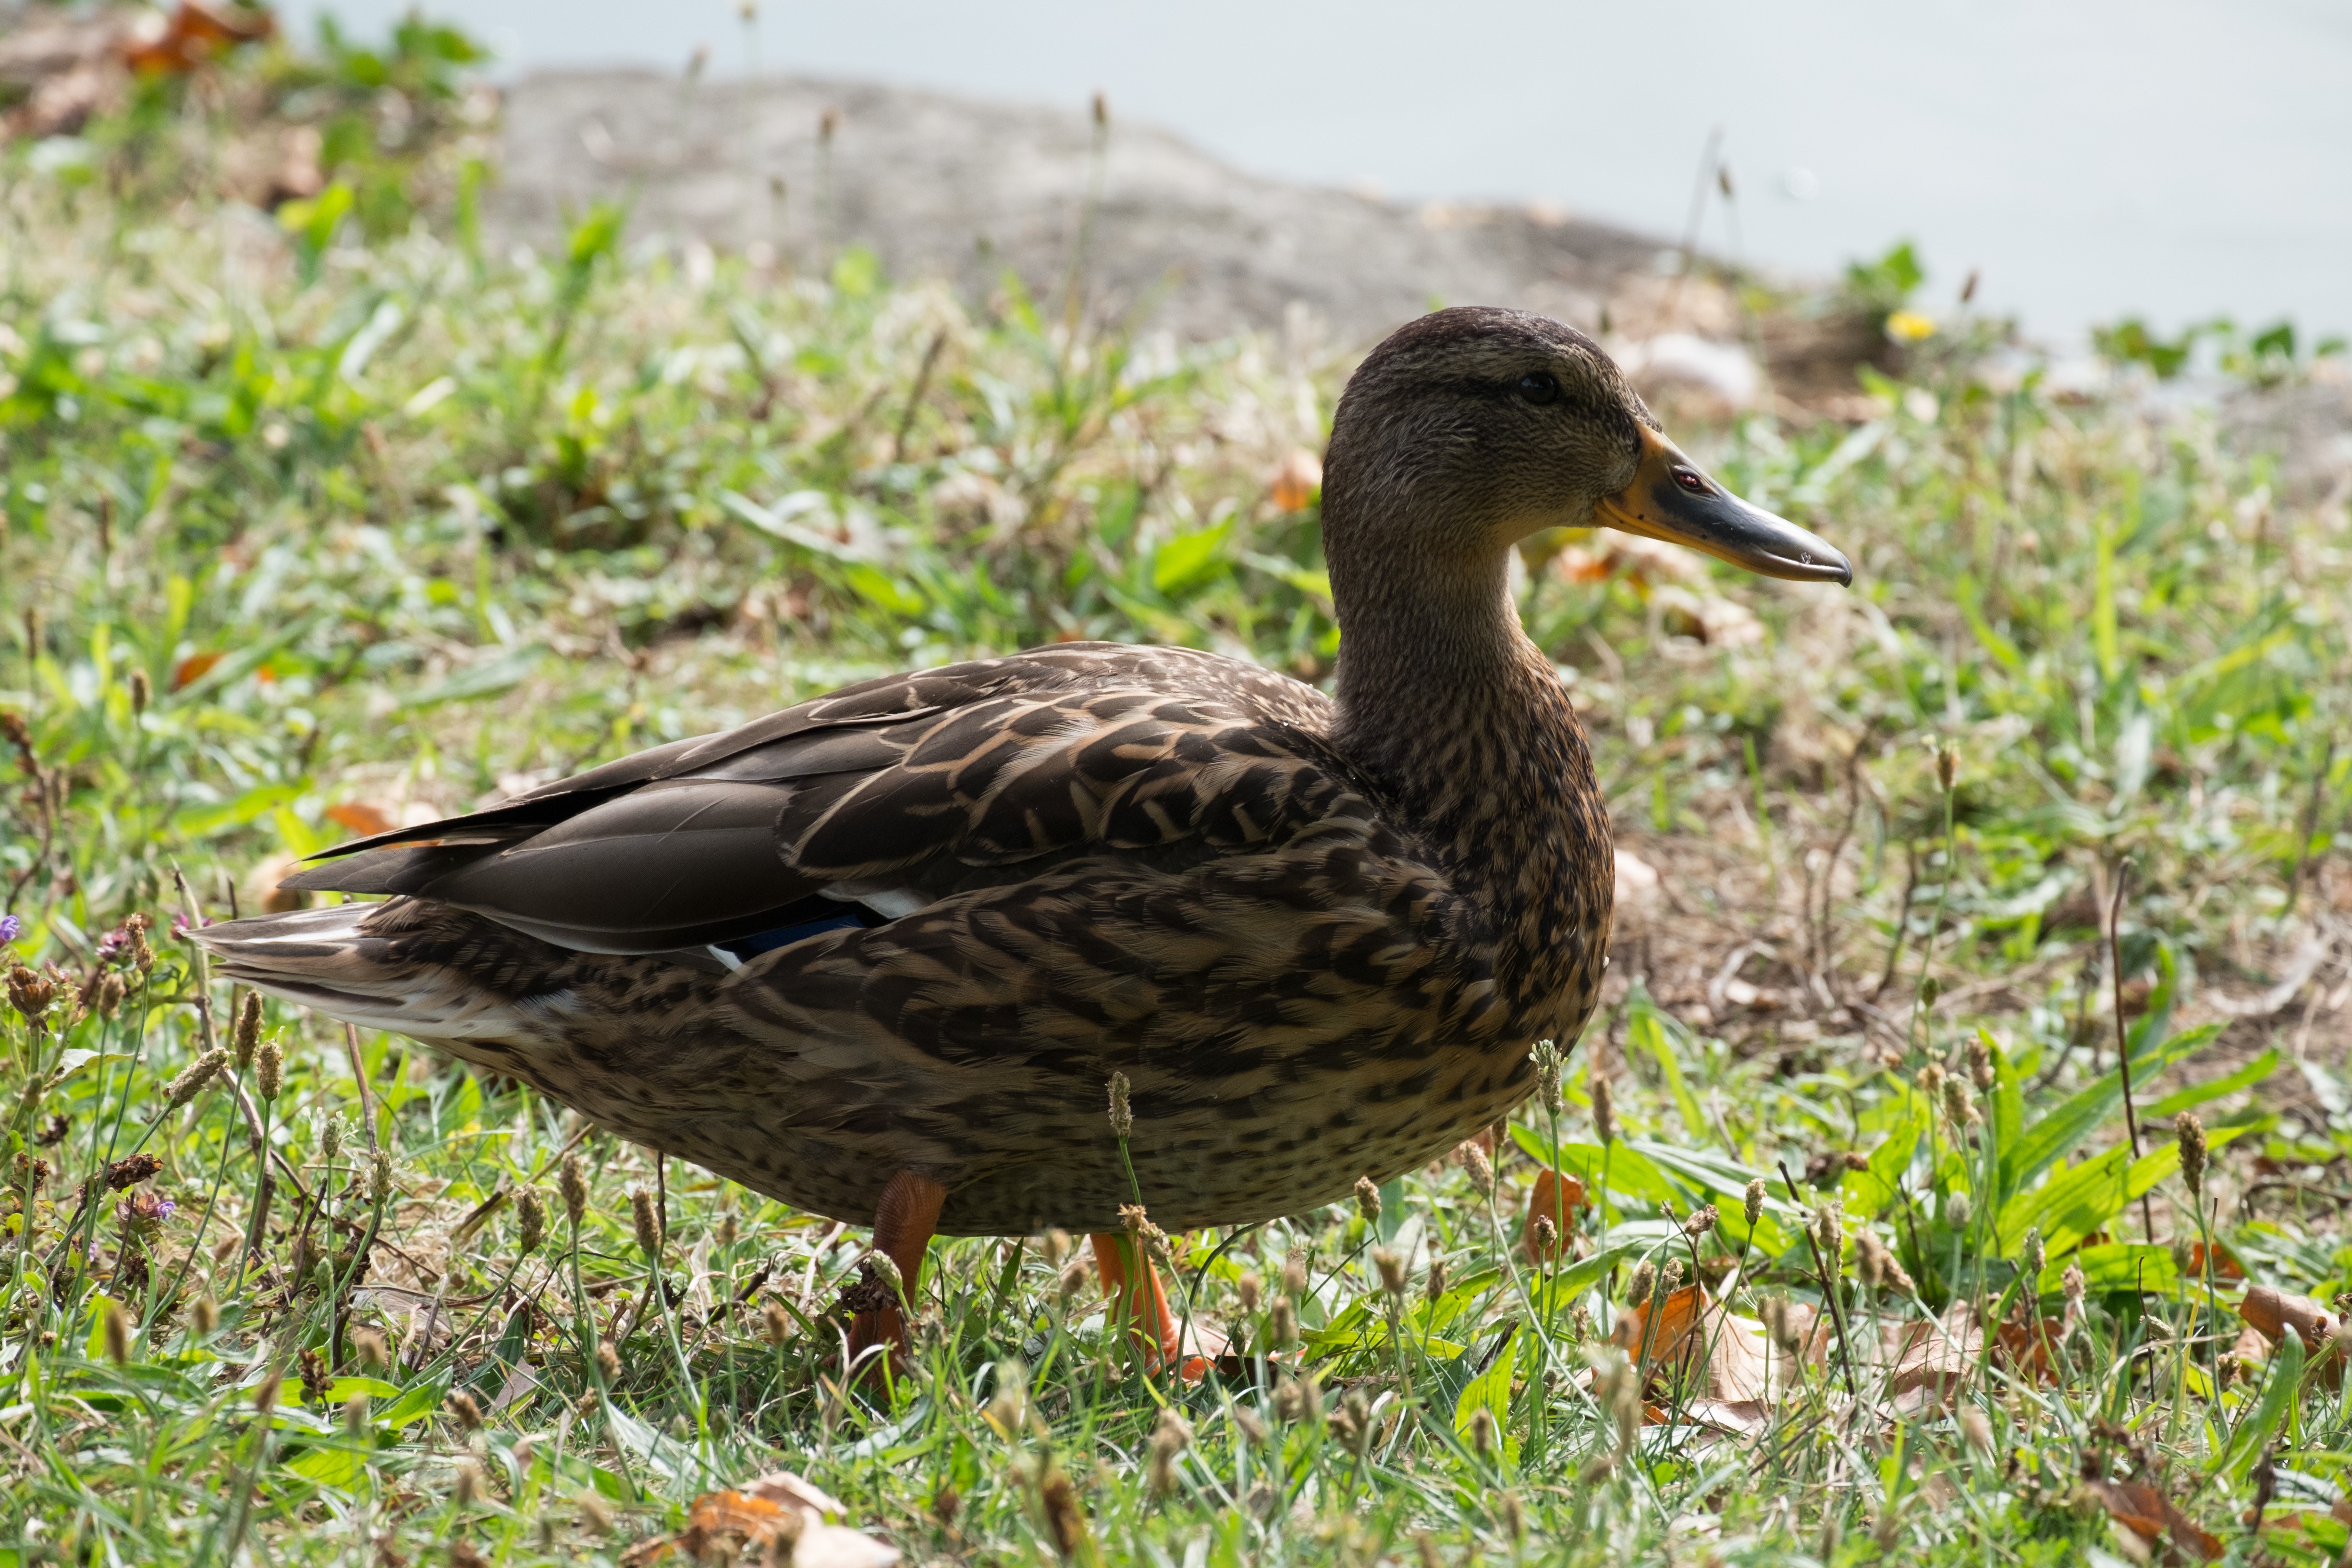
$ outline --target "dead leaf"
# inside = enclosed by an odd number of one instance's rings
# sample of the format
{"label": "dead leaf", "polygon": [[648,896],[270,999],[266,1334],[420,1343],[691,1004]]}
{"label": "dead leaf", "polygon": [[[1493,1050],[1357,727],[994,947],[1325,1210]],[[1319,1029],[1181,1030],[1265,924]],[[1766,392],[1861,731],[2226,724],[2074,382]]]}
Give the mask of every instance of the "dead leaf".
{"label": "dead leaf", "polygon": [[1269,482],[1268,495],[1277,510],[1287,513],[1302,510],[1311,502],[1323,481],[1322,465],[1315,454],[1303,448],[1295,448],[1286,456]]}
{"label": "dead leaf", "polygon": [[2053,1364],[2056,1348],[2063,1342],[2066,1328],[2063,1317],[2042,1317],[2032,1321],[2013,1318],[2000,1324],[1995,1338],[1996,1359],[2010,1370],[2026,1373],[2041,1384],[2055,1384],[2058,1373]]}
{"label": "dead leaf", "polygon": [[242,5],[207,4],[203,0],[182,0],[160,35],[138,38],[125,44],[123,63],[140,76],[185,73],[234,45],[265,38],[275,31],[275,20],[268,10]]}
{"label": "dead leaf", "polygon": [[[1683,1420],[1708,1426],[1733,1436],[1753,1436],[1764,1431],[1770,1423],[1769,1405],[1759,1400],[1728,1401],[1711,1398],[1699,1398],[1689,1401],[1681,1408]],[[1660,1410],[1650,1424],[1664,1424],[1673,1413]]]}
{"label": "dead leaf", "polygon": [[1653,1301],[1637,1302],[1618,1317],[1611,1336],[1612,1342],[1630,1356],[1638,1356],[1640,1366],[1645,1371],[1666,1363],[1688,1361],[1696,1354],[1704,1292],[1698,1285],[1686,1285],[1672,1291],[1657,1310],[1655,1325],[1651,1324]]}
{"label": "dead leaf", "polygon": [[1621,576],[1643,595],[1656,584],[1701,581],[1705,574],[1686,551],[1633,535],[1597,531],[1562,548],[1554,559],[1553,570],[1567,582],[1592,584]]}
{"label": "dead leaf", "polygon": [[846,1511],[842,1504],[793,1472],[781,1470],[761,1476],[740,1488],[702,1494],[689,1506],[686,1529],[673,1535],[650,1539],[631,1548],[621,1559],[624,1568],[641,1568],[681,1552],[700,1562],[729,1547],[739,1558],[748,1550],[765,1551],[779,1541],[790,1545],[789,1559],[797,1568],[890,1568],[901,1556],[895,1546],[835,1521]]}
{"label": "dead leaf", "polygon": [[[2212,1250],[2212,1278],[2217,1280],[2242,1280],[2247,1278],[2242,1266],[2225,1247],[2216,1246]],[[2207,1255],[2206,1243],[2200,1240],[2191,1244],[2187,1268],[2182,1271],[2182,1279],[2201,1279],[2204,1276]]]}
{"label": "dead leaf", "polygon": [[1893,1370],[1888,1387],[1897,1410],[1906,1415],[1947,1409],[1981,1360],[1984,1348],[1983,1336],[1970,1302],[1953,1301],[1941,1321],[1914,1320],[1886,1331],[1886,1347]]}
{"label": "dead leaf", "polygon": [[2333,1320],[2316,1302],[2304,1297],[2284,1293],[2267,1286],[2251,1286],[2237,1306],[2238,1314],[2273,1345],[2282,1340],[2287,1326],[2294,1328],[2307,1352],[2317,1351],[2326,1339]]}
{"label": "dead leaf", "polygon": [[[1585,1189],[1579,1178],[1546,1169],[1540,1172],[1530,1193],[1522,1229],[1522,1248],[1532,1262],[1539,1263],[1567,1256],[1569,1236],[1575,1214],[1585,1203]],[[1539,1240],[1537,1232],[1537,1220],[1549,1215],[1553,1223],[1553,1233],[1548,1247]]]}
{"label": "dead leaf", "polygon": [[289,852],[269,857],[253,868],[245,879],[241,890],[247,904],[247,912],[282,913],[308,907],[311,897],[300,891],[281,889],[278,885],[301,867],[301,858]]}
{"label": "dead leaf", "polygon": [[389,812],[378,805],[365,801],[350,801],[328,807],[325,814],[330,819],[362,837],[371,837],[394,830],[397,825]]}
{"label": "dead leaf", "polygon": [[1765,629],[1757,616],[1743,605],[1718,596],[1696,595],[1679,586],[1660,587],[1652,596],[1652,604],[1659,612],[1664,627],[1671,634],[1718,647],[1743,647],[1762,641]]}
{"label": "dead leaf", "polygon": [[225,655],[221,650],[205,650],[188,655],[176,662],[171,674],[170,686],[174,692],[198,680],[216,665]]}
{"label": "dead leaf", "polygon": [[[1725,1302],[1709,1302],[1701,1286],[1685,1286],[1671,1293],[1659,1311],[1656,1331],[1648,1331],[1649,1302],[1639,1303],[1620,1315],[1611,1340],[1630,1355],[1640,1354],[1646,1392],[1676,1383],[1692,1382],[1691,1395],[1723,1407],[1715,1413],[1727,1420],[1743,1418],[1737,1407],[1754,1405],[1760,1415],[1779,1391],[1798,1381],[1798,1365],[1773,1341],[1760,1321],[1730,1314],[1727,1301],[1737,1278],[1724,1281]],[[1693,1380],[1704,1358],[1704,1378]]]}
{"label": "dead leaf", "polygon": [[2222,1555],[2221,1542],[2171,1502],[2164,1494],[2144,1482],[2094,1480],[2084,1484],[2097,1497],[2113,1520],[2151,1545],[2166,1540],[2177,1550],[2210,1563]]}

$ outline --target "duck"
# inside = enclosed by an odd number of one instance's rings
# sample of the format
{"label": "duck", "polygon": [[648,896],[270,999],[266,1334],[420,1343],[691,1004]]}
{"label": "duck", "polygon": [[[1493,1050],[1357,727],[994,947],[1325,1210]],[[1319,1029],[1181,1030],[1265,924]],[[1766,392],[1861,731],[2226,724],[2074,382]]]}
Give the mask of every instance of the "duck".
{"label": "duck", "polygon": [[932,1237],[1086,1233],[1139,1338],[1178,1356],[1165,1288],[1133,1237],[1301,1215],[1446,1154],[1531,1093],[1537,1041],[1575,1041],[1600,997],[1612,921],[1613,848],[1590,747],[1559,671],[1520,626],[1508,575],[1514,548],[1539,530],[1606,527],[1685,546],[1769,578],[1850,585],[1849,561],[1820,536],[1738,498],[1680,450],[1607,353],[1573,327],[1518,310],[1457,306],[1404,323],[1360,363],[1333,411],[1319,519],[1340,643],[1329,690],[1238,658],[1185,647],[1072,642],[861,681],[725,731],[658,745],[460,816],[341,844],[279,885],[347,900],[197,929],[226,977],[357,1026],[394,1032],[527,1084],[614,1133],[812,1214],[873,1227],[873,1264],[845,1296],[854,1354],[901,1347]]}

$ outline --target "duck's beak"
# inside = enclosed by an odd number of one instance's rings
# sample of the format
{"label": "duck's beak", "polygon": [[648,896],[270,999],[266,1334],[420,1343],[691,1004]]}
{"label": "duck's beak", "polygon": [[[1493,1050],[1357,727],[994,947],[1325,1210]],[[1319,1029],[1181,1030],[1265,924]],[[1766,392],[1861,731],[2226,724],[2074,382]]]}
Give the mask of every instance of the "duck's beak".
{"label": "duck's beak", "polygon": [[1851,584],[1853,570],[1843,553],[1813,533],[1737,498],[1692,462],[1664,436],[1637,422],[1642,448],[1641,465],[1631,485],[1597,505],[1594,523],[1692,548],[1762,575],[1798,581]]}

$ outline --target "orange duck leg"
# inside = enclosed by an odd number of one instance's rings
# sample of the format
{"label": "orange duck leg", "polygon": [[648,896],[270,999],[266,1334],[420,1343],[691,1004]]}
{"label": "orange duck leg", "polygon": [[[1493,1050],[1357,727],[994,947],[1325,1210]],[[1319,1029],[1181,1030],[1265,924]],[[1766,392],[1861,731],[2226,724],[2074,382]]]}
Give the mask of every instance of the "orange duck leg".
{"label": "orange duck leg", "polygon": [[[1113,1300],[1112,1313],[1130,1325],[1129,1331],[1143,1350],[1146,1371],[1156,1372],[1174,1363],[1185,1381],[1198,1381],[1226,1348],[1223,1336],[1204,1324],[1193,1324],[1191,1354],[1184,1354],[1180,1325],[1171,1310],[1166,1291],[1152,1262],[1139,1254],[1140,1244],[1122,1232],[1089,1234],[1106,1296]],[[1137,1268],[1130,1273],[1129,1259],[1130,1247],[1138,1248]]]}
{"label": "orange duck leg", "polygon": [[[947,1191],[946,1185],[909,1171],[901,1171],[889,1182],[878,1205],[873,1237],[874,1250],[887,1256],[898,1268],[908,1303],[916,1300],[923,1263]],[[886,1354],[908,1355],[910,1350],[904,1314],[899,1304],[877,1300],[871,1304],[861,1303],[853,1321],[848,1342],[852,1365],[869,1350],[883,1346]],[[882,1356],[868,1362],[866,1375],[878,1375]],[[887,1291],[876,1281],[874,1295]]]}

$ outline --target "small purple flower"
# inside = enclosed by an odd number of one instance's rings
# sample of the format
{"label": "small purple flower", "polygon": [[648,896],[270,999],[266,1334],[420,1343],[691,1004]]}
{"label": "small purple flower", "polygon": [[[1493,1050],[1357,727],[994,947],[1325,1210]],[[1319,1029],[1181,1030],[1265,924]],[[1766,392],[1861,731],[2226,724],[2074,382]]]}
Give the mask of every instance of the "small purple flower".
{"label": "small purple flower", "polygon": [[21,936],[24,928],[22,919],[13,914],[0,914],[0,944],[13,943]]}
{"label": "small purple flower", "polygon": [[100,963],[111,962],[123,949],[130,940],[130,933],[125,927],[118,926],[102,936],[98,945],[97,952]]}

